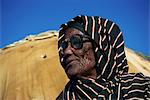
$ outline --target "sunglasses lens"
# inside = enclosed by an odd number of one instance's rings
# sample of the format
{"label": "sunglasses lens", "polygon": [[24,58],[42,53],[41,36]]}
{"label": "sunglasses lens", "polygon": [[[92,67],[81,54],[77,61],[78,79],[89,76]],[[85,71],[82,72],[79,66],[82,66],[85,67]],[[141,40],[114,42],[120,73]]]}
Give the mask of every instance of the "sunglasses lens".
{"label": "sunglasses lens", "polygon": [[61,47],[64,51],[68,46],[68,42],[67,41],[63,41],[61,44]]}
{"label": "sunglasses lens", "polygon": [[82,48],[82,41],[80,36],[72,36],[70,39],[71,44],[73,48],[78,49]]}
{"label": "sunglasses lens", "polygon": [[68,47],[68,43],[70,42],[72,47],[76,49],[81,49],[82,48],[83,42],[81,36],[72,36],[69,41],[67,40],[66,40],[61,43],[61,47],[63,51]]}

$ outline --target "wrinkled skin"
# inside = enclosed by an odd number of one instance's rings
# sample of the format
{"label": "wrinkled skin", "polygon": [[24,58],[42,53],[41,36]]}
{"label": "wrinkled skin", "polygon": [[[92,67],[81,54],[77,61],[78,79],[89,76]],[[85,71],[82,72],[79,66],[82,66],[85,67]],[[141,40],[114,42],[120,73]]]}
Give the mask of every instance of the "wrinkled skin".
{"label": "wrinkled skin", "polygon": [[[92,43],[90,42],[85,42],[84,44],[83,42],[83,47],[80,49],[75,49],[72,47],[71,46],[70,42],[68,46],[64,51],[63,53],[65,64],[67,66],[63,66],[67,75],[70,79],[75,77],[90,78],[88,77],[95,79],[96,77],[96,70],[94,66],[95,66],[95,59],[94,52],[92,47]],[[73,35],[78,34],[83,34],[82,32],[74,28],[68,28],[65,32],[65,38],[69,38]]]}

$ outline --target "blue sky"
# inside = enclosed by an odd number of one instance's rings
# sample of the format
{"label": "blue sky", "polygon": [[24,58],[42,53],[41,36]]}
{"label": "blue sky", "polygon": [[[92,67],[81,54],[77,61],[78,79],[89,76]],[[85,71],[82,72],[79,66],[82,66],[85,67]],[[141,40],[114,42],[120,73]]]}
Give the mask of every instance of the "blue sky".
{"label": "blue sky", "polygon": [[95,16],[93,15],[99,16],[110,19],[119,25],[123,33],[125,44],[127,47],[133,49],[133,50],[141,52],[147,55],[150,55],[150,41],[149,39],[150,35],[148,23],[149,21],[149,0],[1,0],[0,11],[1,26],[0,27],[0,48],[4,47],[9,44],[24,38],[26,36],[30,34],[35,34],[49,30],[57,30],[59,29],[59,25],[66,22],[72,18],[76,16],[81,14],[84,15]]}

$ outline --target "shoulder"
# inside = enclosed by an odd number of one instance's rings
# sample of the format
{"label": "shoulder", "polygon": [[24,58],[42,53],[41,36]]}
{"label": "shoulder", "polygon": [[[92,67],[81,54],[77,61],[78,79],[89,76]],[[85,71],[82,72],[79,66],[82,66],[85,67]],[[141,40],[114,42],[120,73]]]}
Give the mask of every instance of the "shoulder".
{"label": "shoulder", "polygon": [[61,92],[56,99],[57,100],[62,100],[63,98],[63,92]]}
{"label": "shoulder", "polygon": [[66,94],[68,90],[68,88],[70,88],[72,82],[70,80],[66,85],[62,92],[60,93],[56,99],[57,100],[64,100],[66,98]]}
{"label": "shoulder", "polygon": [[143,85],[150,85],[150,77],[146,76],[145,76],[141,73],[132,73],[128,74],[125,74],[121,76],[121,83],[124,85],[134,85],[134,84],[142,86]]}
{"label": "shoulder", "polygon": [[140,82],[138,81],[149,82],[150,81],[150,77],[146,76],[141,73],[130,73],[128,74],[124,74],[121,76],[121,80],[124,81],[128,81],[132,80],[132,82]]}
{"label": "shoulder", "polygon": [[139,97],[143,98],[146,97],[150,98],[150,77],[145,76],[141,73],[135,73],[137,74],[133,73],[135,74],[130,73],[132,74],[125,74],[121,76],[122,91],[124,92],[123,95],[124,93],[124,97],[133,97],[131,96],[135,97]]}

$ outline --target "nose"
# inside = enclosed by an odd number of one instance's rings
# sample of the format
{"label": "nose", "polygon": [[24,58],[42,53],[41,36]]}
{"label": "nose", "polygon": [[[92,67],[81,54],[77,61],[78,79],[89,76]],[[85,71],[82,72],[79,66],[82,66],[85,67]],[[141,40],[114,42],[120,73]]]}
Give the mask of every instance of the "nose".
{"label": "nose", "polygon": [[64,55],[71,55],[73,53],[72,49],[74,48],[71,47],[71,43],[69,43],[68,46],[64,51]]}

